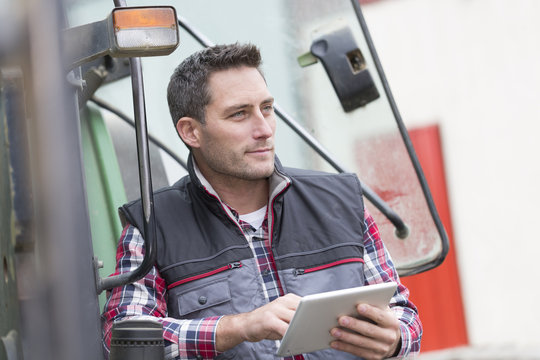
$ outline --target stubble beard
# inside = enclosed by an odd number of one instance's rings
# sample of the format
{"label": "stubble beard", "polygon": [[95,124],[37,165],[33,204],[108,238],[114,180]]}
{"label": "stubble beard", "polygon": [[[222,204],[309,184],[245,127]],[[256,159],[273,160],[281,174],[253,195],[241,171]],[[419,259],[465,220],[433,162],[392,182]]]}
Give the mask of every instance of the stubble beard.
{"label": "stubble beard", "polygon": [[267,178],[271,176],[274,170],[274,156],[272,152],[271,159],[263,161],[248,161],[250,160],[245,158],[250,156],[243,152],[239,154],[235,153],[231,153],[227,154],[217,149],[213,149],[205,155],[206,163],[210,169],[220,177],[249,181],[255,181]]}

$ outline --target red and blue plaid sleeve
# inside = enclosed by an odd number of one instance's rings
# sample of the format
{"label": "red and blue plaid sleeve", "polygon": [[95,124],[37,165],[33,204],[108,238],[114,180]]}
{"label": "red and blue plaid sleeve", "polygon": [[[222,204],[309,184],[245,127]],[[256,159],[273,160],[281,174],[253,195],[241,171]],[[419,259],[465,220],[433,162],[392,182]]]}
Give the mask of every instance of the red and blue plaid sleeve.
{"label": "red and blue plaid sleeve", "polygon": [[[115,288],[109,292],[102,316],[103,330],[103,343],[106,356],[108,358],[111,336],[111,330],[114,322],[131,318],[149,317],[162,323],[164,329],[163,334],[165,342],[165,359],[212,359],[219,354],[215,349],[215,338],[216,328],[219,317],[215,317],[192,320],[181,320],[173,318],[167,316],[166,295],[165,281],[154,266],[149,273],[142,279],[132,284]],[[124,229],[119,242],[116,257],[116,274],[124,273],[136,269],[142,262],[144,255],[144,240],[138,229],[128,224]]]}
{"label": "red and blue plaid sleeve", "polygon": [[390,281],[394,281],[398,283],[398,288],[396,293],[391,300],[390,306],[395,313],[400,323],[402,343],[398,357],[414,356],[419,353],[422,334],[422,325],[419,318],[417,308],[409,299],[409,291],[405,286],[400,283],[399,278],[391,258],[382,241],[377,227],[371,215],[365,209],[365,224],[364,241],[365,251],[364,255],[365,267],[365,284],[367,285]]}

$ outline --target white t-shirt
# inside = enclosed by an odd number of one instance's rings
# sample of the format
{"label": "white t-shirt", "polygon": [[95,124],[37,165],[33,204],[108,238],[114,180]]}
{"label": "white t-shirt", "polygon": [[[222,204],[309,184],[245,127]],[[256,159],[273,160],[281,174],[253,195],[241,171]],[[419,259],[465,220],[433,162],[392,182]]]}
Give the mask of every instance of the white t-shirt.
{"label": "white t-shirt", "polygon": [[240,220],[244,221],[250,224],[253,228],[258,229],[259,229],[263,222],[266,214],[267,205],[253,212],[247,214],[239,215]]}

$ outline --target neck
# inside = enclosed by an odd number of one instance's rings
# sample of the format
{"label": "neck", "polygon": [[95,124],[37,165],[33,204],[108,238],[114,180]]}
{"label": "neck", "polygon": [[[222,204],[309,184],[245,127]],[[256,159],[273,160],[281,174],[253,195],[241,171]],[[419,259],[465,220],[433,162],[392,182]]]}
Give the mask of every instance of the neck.
{"label": "neck", "polygon": [[199,172],[198,176],[202,175],[201,182],[208,182],[221,200],[234,209],[241,215],[253,212],[265,206],[268,202],[269,186],[269,180],[265,178],[253,180],[247,180],[214,172],[203,166],[199,166],[195,160],[194,165]]}
{"label": "neck", "polygon": [[250,213],[263,207],[267,204],[268,200],[269,185],[267,179],[257,180],[237,180],[224,182],[213,180],[215,181],[209,181],[223,202],[227,204],[237,211],[240,215]]}

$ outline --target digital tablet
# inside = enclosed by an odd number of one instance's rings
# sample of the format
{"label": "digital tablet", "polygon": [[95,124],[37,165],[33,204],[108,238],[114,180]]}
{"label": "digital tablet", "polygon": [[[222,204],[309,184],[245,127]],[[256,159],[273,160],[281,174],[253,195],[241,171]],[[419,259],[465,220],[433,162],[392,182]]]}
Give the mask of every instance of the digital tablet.
{"label": "digital tablet", "polygon": [[387,306],[397,287],[396,282],[378,284],[340,290],[304,296],[301,300],[277,351],[277,355],[282,357],[311,352],[328,348],[334,339],[330,334],[331,329],[338,326],[337,319],[343,315],[348,315],[358,317],[356,306],[362,302],[382,308]]}

